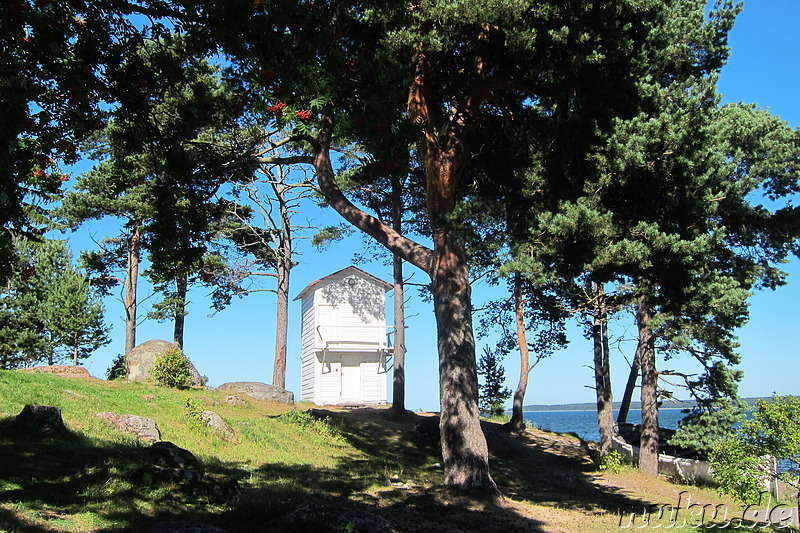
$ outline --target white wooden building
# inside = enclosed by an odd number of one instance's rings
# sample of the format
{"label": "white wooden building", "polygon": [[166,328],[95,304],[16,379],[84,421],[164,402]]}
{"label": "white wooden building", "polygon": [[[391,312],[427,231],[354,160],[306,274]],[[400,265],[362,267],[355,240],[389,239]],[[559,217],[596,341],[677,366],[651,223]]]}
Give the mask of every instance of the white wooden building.
{"label": "white wooden building", "polygon": [[294,299],[302,300],[301,355],[301,399],[320,404],[371,404],[386,403],[388,362],[393,352],[389,339],[386,321],[386,292],[391,289],[391,285],[355,267],[351,266],[310,284]]}

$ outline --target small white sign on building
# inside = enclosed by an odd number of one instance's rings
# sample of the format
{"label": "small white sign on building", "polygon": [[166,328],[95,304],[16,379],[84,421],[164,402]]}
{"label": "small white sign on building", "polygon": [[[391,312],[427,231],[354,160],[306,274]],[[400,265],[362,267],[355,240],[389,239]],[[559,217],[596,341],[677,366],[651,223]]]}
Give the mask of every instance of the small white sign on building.
{"label": "small white sign on building", "polygon": [[387,402],[387,363],[393,352],[389,339],[386,321],[386,294],[393,286],[359,269],[351,266],[310,284],[294,299],[302,300],[301,355],[301,400],[310,401],[319,405],[332,404],[378,404]]}

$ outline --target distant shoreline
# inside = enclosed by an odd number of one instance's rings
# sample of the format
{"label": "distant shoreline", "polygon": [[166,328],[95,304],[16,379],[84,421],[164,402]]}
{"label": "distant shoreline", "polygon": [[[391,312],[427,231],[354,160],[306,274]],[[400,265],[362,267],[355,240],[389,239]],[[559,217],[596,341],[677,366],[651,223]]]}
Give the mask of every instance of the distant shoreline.
{"label": "distant shoreline", "polygon": [[[585,403],[564,404],[550,405],[531,405],[523,406],[523,412],[539,412],[562,411],[596,411],[596,403]],[[691,400],[678,400],[665,404],[660,408],[661,410],[674,409],[692,409],[695,405],[695,401]],[[758,399],[770,400],[770,397],[755,397],[751,398],[743,398],[751,407]],[[635,410],[641,409],[641,402],[631,402],[630,409]],[[616,412],[619,409],[621,402],[613,402],[613,408]]]}

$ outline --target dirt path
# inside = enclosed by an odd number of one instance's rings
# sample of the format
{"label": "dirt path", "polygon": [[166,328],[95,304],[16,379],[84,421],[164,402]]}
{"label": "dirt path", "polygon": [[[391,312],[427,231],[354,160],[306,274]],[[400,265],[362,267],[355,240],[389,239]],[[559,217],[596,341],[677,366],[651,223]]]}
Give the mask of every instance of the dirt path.
{"label": "dirt path", "polygon": [[[603,532],[653,527],[675,528],[685,523],[690,529],[701,522],[718,524],[741,516],[741,509],[734,501],[719,496],[714,490],[676,484],[664,478],[650,478],[628,467],[616,474],[599,472],[591,458],[592,445],[571,436],[531,429],[511,435],[498,424],[484,421],[483,426],[490,449],[493,475],[504,497],[490,501],[452,493],[439,487],[440,472],[425,481],[408,482],[403,490],[392,488],[360,496],[361,501],[397,524],[402,531],[496,531]],[[408,413],[401,417],[381,408],[326,408],[315,412],[343,421],[376,450],[408,464],[407,477],[423,477],[419,470],[432,467],[424,464],[411,465],[415,451],[427,450],[429,457],[435,457],[436,443],[419,443],[420,428],[437,424],[438,419],[432,413]]]}

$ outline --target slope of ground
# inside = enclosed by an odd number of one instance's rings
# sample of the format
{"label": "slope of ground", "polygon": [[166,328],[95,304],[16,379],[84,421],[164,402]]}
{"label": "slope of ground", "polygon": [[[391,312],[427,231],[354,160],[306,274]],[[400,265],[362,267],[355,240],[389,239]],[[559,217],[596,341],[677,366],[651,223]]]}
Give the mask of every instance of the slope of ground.
{"label": "slope of ground", "polygon": [[[156,524],[176,520],[215,526],[229,532],[278,531],[465,531],[535,531],[600,532],[660,526],[674,530],[697,531],[700,521],[717,529],[742,513],[738,505],[708,489],[671,484],[668,480],[643,477],[630,468],[613,475],[597,472],[589,445],[573,437],[534,430],[508,435],[497,423],[483,423],[491,451],[493,475],[504,497],[488,499],[455,494],[440,487],[442,476],[433,415],[422,413],[393,414],[387,409],[314,409],[311,416],[288,406],[247,398],[244,407],[227,404],[223,390],[171,390],[143,384],[67,379],[63,377],[0,371],[0,531],[146,531]],[[147,416],[157,421],[163,438],[193,452],[211,473],[236,478],[240,488],[238,497],[221,504],[129,476],[142,463],[146,446],[121,434],[93,415],[106,411]],[[9,421],[27,403],[59,406],[72,435],[56,438],[6,431]],[[236,432],[235,442],[193,423],[192,409],[199,404],[218,413]],[[729,527],[745,531],[735,520]]]}

